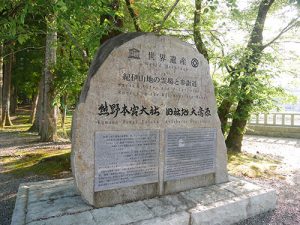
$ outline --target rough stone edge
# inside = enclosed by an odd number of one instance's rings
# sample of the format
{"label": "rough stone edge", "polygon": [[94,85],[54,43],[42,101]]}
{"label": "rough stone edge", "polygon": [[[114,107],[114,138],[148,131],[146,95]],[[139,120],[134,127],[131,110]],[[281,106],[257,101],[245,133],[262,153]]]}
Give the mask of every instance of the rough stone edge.
{"label": "rough stone edge", "polygon": [[[86,79],[81,91],[81,94],[72,118],[71,133],[71,141],[73,147],[73,140],[75,135],[77,124],[76,117],[77,119],[77,109],[80,104],[85,102],[90,85],[90,82],[92,78],[97,72],[106,59],[114,49],[115,49],[127,42],[146,33],[140,32],[134,33],[127,33],[121,34],[106,41],[97,51],[96,55],[95,55],[88,72],[88,76]],[[71,157],[70,155],[71,163],[71,168],[74,179],[76,190],[82,197],[83,195],[82,191],[78,188],[77,181],[74,164],[75,158],[75,152],[71,146]],[[83,197],[84,201],[90,205],[94,205],[93,199],[88,200]]]}
{"label": "rough stone edge", "polygon": [[29,186],[28,186],[25,184],[21,184],[18,190],[18,192],[16,198],[15,206],[12,217],[11,224],[12,225],[25,225],[26,223],[26,216],[27,210],[28,196]]}
{"label": "rough stone edge", "polygon": [[[233,224],[262,213],[272,210],[276,209],[277,196],[275,190],[270,188],[264,188],[264,189],[253,192],[235,197],[230,199],[214,203],[208,206],[199,205],[199,206],[195,208],[190,210],[191,217],[191,221],[190,225],[214,225],[218,224],[227,225]],[[203,221],[203,218],[207,218],[210,214],[215,216],[212,218],[221,218],[221,221],[209,221],[209,223]],[[234,216],[230,213],[223,213],[225,206],[227,211],[236,212]]]}
{"label": "rough stone edge", "polygon": [[124,33],[116,36],[106,41],[97,51],[96,55],[93,60],[90,67],[88,72],[88,76],[85,82],[81,92],[79,103],[84,102],[85,102],[90,85],[90,81],[93,76],[94,76],[106,59],[110,54],[113,50],[119,47],[125,43],[133,39],[142,35],[146,34],[148,33],[140,32],[134,32],[132,33]]}

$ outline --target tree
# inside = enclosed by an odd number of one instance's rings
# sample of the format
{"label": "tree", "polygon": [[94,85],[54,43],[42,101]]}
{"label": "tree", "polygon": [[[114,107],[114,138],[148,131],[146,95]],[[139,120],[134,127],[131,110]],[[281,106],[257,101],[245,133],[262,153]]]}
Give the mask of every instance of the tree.
{"label": "tree", "polygon": [[42,103],[42,122],[40,136],[41,134],[41,141],[55,141],[57,137],[57,109],[54,103],[55,96],[53,83],[54,77],[54,70],[53,68],[56,62],[57,39],[56,22],[55,14],[51,14],[46,17],[47,25],[46,45],[45,60],[45,68],[43,76],[42,94],[43,98]]}
{"label": "tree", "polygon": [[2,95],[3,91],[3,46],[1,42],[0,45],[0,127],[2,127],[2,103],[3,99]]}
{"label": "tree", "polygon": [[109,28],[105,34],[100,38],[100,45],[102,44],[109,39],[122,33],[121,29],[123,26],[123,21],[121,17],[117,13],[120,7],[120,0],[113,0],[104,3],[106,8],[107,8],[110,10],[106,13],[104,13],[100,15],[100,25],[105,26],[109,25]]}
{"label": "tree", "polygon": [[24,23],[25,17],[30,10],[30,3],[22,1],[13,1],[5,1],[1,4],[0,9],[0,23],[1,27],[0,34],[0,42],[3,49],[1,56],[3,60],[3,73],[2,106],[2,121],[0,121],[2,126],[8,126],[12,125],[10,118],[10,110],[11,88],[12,70],[14,55],[14,47],[17,42],[22,43],[29,38],[29,36],[25,28]]}
{"label": "tree", "polygon": [[194,36],[194,40],[196,47],[198,50],[205,58],[209,63],[209,59],[208,52],[204,43],[202,39],[201,28],[201,16],[202,4],[202,0],[195,0],[195,6],[194,17],[193,32]]}
{"label": "tree", "polygon": [[10,104],[11,82],[12,70],[13,56],[13,52],[12,47],[13,43],[11,42],[8,42],[4,43],[4,54],[7,54],[7,57],[4,58],[3,67],[3,91],[2,120],[2,127],[7,126],[11,126],[12,124],[10,117]]}
{"label": "tree", "polygon": [[262,0],[259,5],[255,22],[249,38],[248,44],[245,48],[241,57],[235,66],[227,65],[226,67],[230,76],[231,81],[229,85],[229,95],[222,101],[218,110],[219,116],[222,123],[222,129],[224,133],[226,129],[228,116],[231,108],[235,100],[237,100],[237,106],[233,116],[232,124],[229,131],[226,141],[227,148],[233,151],[240,152],[242,143],[243,135],[245,131],[246,125],[253,107],[254,102],[257,96],[256,92],[258,91],[257,87],[261,84],[261,80],[257,77],[258,68],[263,56],[263,50],[271,44],[284,33],[289,30],[297,24],[297,19],[290,22],[273,40],[266,44],[263,44],[263,34],[266,17],[274,2],[274,0]]}
{"label": "tree", "polygon": [[[262,71],[263,61],[267,58],[272,59],[263,50],[273,44],[282,34],[292,28],[298,21],[292,21],[270,42],[263,44],[262,34],[267,13],[278,8],[282,1],[267,0],[255,1],[251,8],[244,14],[235,7],[235,0],[224,0],[221,5],[219,1],[203,0],[195,0],[195,8],[190,1],[168,0],[146,0],[140,1],[128,0],[122,1],[118,0],[84,1],[59,0],[49,1],[37,0],[34,4],[15,0],[4,2],[4,6],[0,8],[0,21],[2,29],[0,31],[0,43],[13,43],[13,54],[3,52],[4,64],[9,62],[8,56],[14,56],[12,83],[18,92],[16,96],[20,99],[31,99],[32,105],[32,121],[37,107],[36,117],[32,128],[38,128],[43,141],[55,140],[57,106],[60,105],[63,120],[66,114],[66,109],[75,105],[89,66],[99,46],[108,39],[123,32],[140,31],[171,35],[175,35],[183,40],[194,41],[197,49],[211,64],[219,74],[219,67],[222,71],[223,83],[219,84],[216,79],[219,107],[218,112],[225,135],[229,132],[226,143],[229,147],[238,149],[247,119],[254,107],[263,105],[268,101],[265,96],[271,93],[280,92],[267,86],[268,75]],[[245,47],[236,48],[228,54],[221,32],[216,27],[223,18],[224,2],[231,12],[230,23],[239,22],[249,33],[249,40]],[[233,117],[233,125],[230,130],[227,122],[229,117]],[[41,74],[43,63],[45,67]],[[39,92],[37,87],[40,81]],[[4,45],[5,51],[9,49]],[[237,147],[231,146],[233,142]],[[222,23],[223,28],[227,25]],[[255,25],[251,23],[256,20]]]}
{"label": "tree", "polygon": [[139,32],[143,31],[142,30],[139,25],[138,22],[138,16],[137,12],[133,9],[132,4],[135,2],[132,0],[125,0],[128,11],[132,19],[135,29],[135,31]]}

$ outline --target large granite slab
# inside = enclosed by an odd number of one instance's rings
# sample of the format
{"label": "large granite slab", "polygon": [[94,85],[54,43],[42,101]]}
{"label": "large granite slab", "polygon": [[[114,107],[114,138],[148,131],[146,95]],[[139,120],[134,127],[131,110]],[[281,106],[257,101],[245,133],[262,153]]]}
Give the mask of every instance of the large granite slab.
{"label": "large granite slab", "polygon": [[95,208],[90,206],[81,199],[79,193],[77,193],[73,179],[65,179],[23,184],[20,187],[18,193],[11,225],[83,225],[140,225],[144,224],[155,225],[200,225],[204,224],[213,225],[220,224],[224,225],[236,223],[249,217],[274,209],[276,204],[276,194],[274,190],[232,177],[227,183],[194,189],[178,193],[125,204],[119,204],[112,207]]}
{"label": "large granite slab", "polygon": [[91,205],[98,207],[109,206],[116,204],[145,199],[227,181],[227,154],[218,116],[213,84],[209,72],[209,65],[202,55],[191,45],[173,37],[142,33],[131,33],[120,35],[106,42],[99,50],[90,69],[89,74],[81,94],[80,101],[73,116],[72,131],[72,150],[71,163],[76,185],[83,199]]}

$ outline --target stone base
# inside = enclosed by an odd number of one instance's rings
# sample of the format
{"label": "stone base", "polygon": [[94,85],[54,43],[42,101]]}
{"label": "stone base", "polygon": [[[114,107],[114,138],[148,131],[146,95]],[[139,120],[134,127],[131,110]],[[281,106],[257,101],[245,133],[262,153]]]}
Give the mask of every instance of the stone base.
{"label": "stone base", "polygon": [[76,192],[73,179],[65,179],[22,184],[19,189],[12,220],[12,225],[76,225],[119,225],[123,224],[140,225],[196,225],[231,224],[270,210],[274,210],[276,203],[276,194],[273,189],[265,188],[246,181],[231,177],[229,182],[202,188],[198,188],[172,195],[168,195],[156,198],[114,206],[115,207],[94,208],[83,201],[78,193]]}

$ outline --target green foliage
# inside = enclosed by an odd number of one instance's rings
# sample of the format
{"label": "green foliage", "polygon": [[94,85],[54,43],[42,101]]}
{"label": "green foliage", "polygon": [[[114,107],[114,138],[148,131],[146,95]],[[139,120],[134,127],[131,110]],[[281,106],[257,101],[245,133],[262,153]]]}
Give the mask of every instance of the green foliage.
{"label": "green foliage", "polygon": [[[75,104],[86,76],[90,64],[103,38],[113,30],[117,30],[121,32],[131,32],[136,31],[124,0],[117,1],[107,0],[52,0],[48,1],[40,0],[33,1],[5,0],[0,3],[0,43],[11,41],[15,52],[15,58],[13,74],[13,85],[18,88],[19,98],[23,99],[30,98],[37,92],[38,83],[43,72],[46,25],[45,18],[49,15],[54,15],[56,19],[56,29],[58,33],[57,56],[57,62],[53,69],[55,75],[54,86],[56,97],[54,104],[58,104],[60,96],[68,96],[67,103],[71,105]],[[262,61],[258,67],[253,61],[253,66],[248,63],[252,53],[245,47],[256,16],[260,0],[252,0],[243,8],[239,8],[236,0],[203,0],[202,3],[200,24],[199,28],[203,34],[203,41],[208,50],[210,62],[215,67],[214,82],[216,86],[217,99],[218,105],[224,98],[228,98],[234,102],[232,110],[234,110],[238,101],[247,98],[253,100],[252,110],[259,111],[266,111],[275,107],[278,101],[294,100],[290,96],[285,94],[282,89],[273,85],[272,80],[278,72],[270,69],[270,65],[278,66],[278,55],[266,53],[260,56]],[[160,26],[166,14],[174,3],[174,0],[135,0],[130,3],[137,16],[137,22],[142,31],[147,32],[153,31]],[[160,34],[174,35],[188,42],[193,42],[194,4],[190,1],[180,1],[163,25]],[[271,13],[296,4],[296,0],[281,0],[274,3]],[[245,36],[241,42],[231,41],[228,36],[235,36],[235,33]],[[118,10],[111,5],[115,2],[119,3]],[[236,68],[235,72],[227,73],[230,68]],[[116,24],[117,18],[122,20],[122,24]],[[233,89],[227,87],[234,81]]]}
{"label": "green foliage", "polygon": [[[229,34],[215,33],[212,42],[217,44],[210,51],[214,53],[211,61],[219,69],[214,77],[217,88],[217,101],[219,106],[224,99],[226,99],[233,103],[230,112],[227,116],[230,118],[234,117],[233,113],[235,110],[238,102],[245,100],[249,102],[249,112],[266,112],[274,109],[278,109],[278,105],[283,102],[289,101],[291,102],[295,100],[292,96],[288,94],[273,81],[280,74],[277,68],[281,67],[280,59],[282,56],[276,51],[260,51],[261,45],[258,43],[250,48],[246,41],[242,42],[233,42],[227,38],[232,36],[231,33],[236,32],[240,35],[244,35],[244,40],[249,40],[250,32],[253,28],[259,5],[261,1],[253,0],[244,8],[240,8],[236,5],[228,6],[229,11],[224,10],[222,19],[218,24],[228,24],[228,20],[233,26],[229,27]],[[274,13],[286,8],[288,6],[292,5],[289,1],[284,0],[275,2],[268,14]],[[238,115],[246,118],[250,115]],[[223,29],[221,25],[219,29]]]}
{"label": "green foliage", "polygon": [[[15,52],[14,57],[15,57],[13,69],[12,83],[16,87],[18,94],[19,98],[23,99],[30,99],[38,92],[38,88],[41,75],[43,71],[43,65],[44,63],[42,59],[44,58],[45,52],[44,44],[45,40],[45,35],[34,35],[24,43],[18,43],[14,46]],[[34,23],[34,25],[39,27],[33,27],[33,29],[43,28],[43,24]]]}
{"label": "green foliage", "polygon": [[56,101],[58,102],[61,96],[65,95],[69,96],[70,103],[71,105],[75,104],[78,99],[79,93],[80,95],[81,88],[86,78],[86,71],[79,71],[82,70],[80,63],[80,61],[72,60],[59,56],[56,64],[54,70],[55,70],[54,75],[55,73],[54,87],[56,94]]}
{"label": "green foliage", "polygon": [[28,32],[27,26],[25,23],[25,18],[28,13],[29,10],[30,12],[30,5],[25,3],[26,2],[15,0],[3,0],[0,4],[0,42],[3,43],[6,41],[15,41],[13,42],[19,41],[19,43],[23,43],[28,39],[30,38],[30,31]]}

